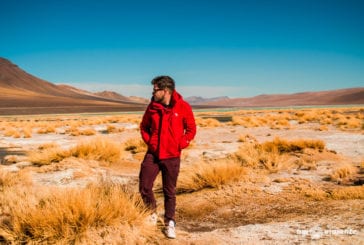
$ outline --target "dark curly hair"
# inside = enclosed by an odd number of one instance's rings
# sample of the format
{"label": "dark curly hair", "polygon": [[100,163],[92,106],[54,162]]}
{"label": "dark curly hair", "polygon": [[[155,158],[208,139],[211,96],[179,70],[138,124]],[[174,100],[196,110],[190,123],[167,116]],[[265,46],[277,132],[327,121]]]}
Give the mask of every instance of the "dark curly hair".
{"label": "dark curly hair", "polygon": [[161,89],[166,89],[166,88],[172,92],[175,90],[175,84],[174,80],[171,77],[163,75],[162,76],[158,76],[154,78],[151,82],[152,85],[156,85]]}

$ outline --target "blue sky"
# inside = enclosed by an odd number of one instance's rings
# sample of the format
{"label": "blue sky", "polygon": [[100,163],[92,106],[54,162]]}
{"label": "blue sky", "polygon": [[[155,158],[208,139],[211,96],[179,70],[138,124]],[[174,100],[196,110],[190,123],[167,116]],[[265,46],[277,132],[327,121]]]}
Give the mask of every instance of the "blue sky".
{"label": "blue sky", "polygon": [[150,97],[151,93],[150,80],[157,75],[166,74],[172,76],[176,81],[178,90],[185,96],[193,96],[214,97],[218,96],[247,97],[263,94],[290,93],[364,86],[364,1],[344,0],[229,0],[140,1],[47,0],[14,0],[0,2],[0,56],[8,59],[30,73],[51,82],[68,84],[91,91],[113,90],[122,94]]}

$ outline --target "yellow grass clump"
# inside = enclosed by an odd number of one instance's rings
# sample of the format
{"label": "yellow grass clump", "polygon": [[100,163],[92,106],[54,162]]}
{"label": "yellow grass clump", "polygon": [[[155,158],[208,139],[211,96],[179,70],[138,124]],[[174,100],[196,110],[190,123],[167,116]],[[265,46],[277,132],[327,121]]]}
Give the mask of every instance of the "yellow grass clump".
{"label": "yellow grass clump", "polygon": [[321,125],[316,128],[315,129],[315,130],[320,131],[328,131],[329,130],[327,126],[325,125]]}
{"label": "yellow grass clump", "polygon": [[364,185],[360,186],[342,186],[331,189],[325,188],[325,185],[316,184],[310,181],[301,179],[302,180],[295,180],[297,181],[290,186],[290,192],[297,192],[302,194],[306,197],[311,198],[315,200],[321,200],[319,201],[330,199],[342,200],[357,199],[364,199]]}
{"label": "yellow grass clump", "polygon": [[125,129],[121,127],[119,128],[118,128],[113,125],[107,125],[107,127],[106,132],[109,133],[117,133],[125,131],[123,130]]}
{"label": "yellow grass clump", "polygon": [[245,144],[240,147],[238,151],[234,153],[232,157],[239,163],[243,166],[252,168],[257,169],[263,169],[267,170],[272,173],[282,170],[291,168],[292,164],[294,164],[290,160],[288,156],[280,154],[277,150],[270,151],[266,151],[260,144]]}
{"label": "yellow grass clump", "polygon": [[85,159],[90,159],[99,161],[103,161],[111,163],[117,162],[121,156],[121,145],[118,143],[108,139],[100,137],[97,137],[92,140],[81,142],[74,147],[70,149],[71,156],[77,157]]}
{"label": "yellow grass clump", "polygon": [[31,138],[32,136],[32,128],[30,127],[25,127],[22,129],[23,137],[26,138]]}
{"label": "yellow grass clump", "polygon": [[357,169],[352,165],[348,163],[347,164],[343,164],[334,168],[334,169],[330,175],[330,180],[337,182],[339,182],[349,180],[354,178],[357,172]]}
{"label": "yellow grass clump", "polygon": [[[319,140],[305,140],[305,139],[289,141],[278,138],[276,138],[272,141],[265,142],[261,144],[254,139],[247,136],[241,136],[239,141],[243,142],[238,151],[233,154],[231,157],[244,166],[257,169],[265,169],[272,173],[282,170],[290,169],[298,164],[303,164],[289,154],[292,153],[302,153],[306,149],[312,149],[320,151],[324,150],[324,143]],[[315,168],[312,165],[311,170]],[[311,165],[316,164],[312,163]]]}
{"label": "yellow grass clump", "polygon": [[256,118],[256,117],[249,115],[245,115],[247,116],[232,116],[232,125],[236,126],[238,125],[243,126],[247,128],[252,127],[256,127],[261,126],[261,120]]}
{"label": "yellow grass clump", "polygon": [[39,151],[32,151],[28,152],[28,160],[32,163],[37,166],[48,165],[52,163],[53,162],[59,162],[63,160],[65,158],[69,156],[68,152],[62,149],[57,145],[47,147]]}
{"label": "yellow grass clump", "polygon": [[50,125],[43,127],[39,128],[37,131],[38,134],[42,134],[55,133],[56,131],[56,127],[55,129],[54,125],[50,124]]}
{"label": "yellow grass clump", "polygon": [[351,199],[364,199],[364,185],[360,186],[352,186],[340,188],[338,188],[334,190],[329,194],[331,194],[331,198],[336,199],[342,200]]}
{"label": "yellow grass clump", "polygon": [[20,132],[15,128],[11,128],[13,127],[6,129],[3,134],[7,137],[20,138]]}
{"label": "yellow grass clump", "polygon": [[147,150],[147,146],[143,140],[139,138],[130,138],[132,139],[128,139],[124,144],[124,150],[129,151],[134,154],[142,152],[146,152]]}
{"label": "yellow grass clump", "polygon": [[270,152],[277,151],[282,154],[282,153],[297,152],[301,152],[305,149],[307,148],[314,149],[321,151],[325,148],[325,143],[321,140],[301,139],[288,141],[277,137],[272,141],[263,143],[262,146],[264,150]]}
{"label": "yellow grass clump", "polygon": [[304,196],[311,198],[315,200],[324,200],[328,199],[343,200],[360,199],[364,199],[364,186],[349,186],[345,187],[342,187],[331,190],[325,190],[318,188],[309,187],[302,190]]}
{"label": "yellow grass clump", "polygon": [[217,127],[221,126],[221,124],[217,119],[211,118],[198,118],[200,117],[196,118],[196,125],[202,127]]}
{"label": "yellow grass clump", "polygon": [[78,136],[83,135],[88,136],[95,135],[97,131],[92,128],[79,129],[78,127],[72,127],[70,128],[66,131],[66,132],[70,134],[72,136]]}
{"label": "yellow grass clump", "polygon": [[59,146],[58,144],[54,142],[49,142],[51,143],[45,143],[38,146],[38,149],[41,150],[45,150],[47,149],[59,147]]}
{"label": "yellow grass clump", "polygon": [[218,188],[222,186],[230,183],[237,182],[244,180],[246,174],[246,170],[240,164],[235,161],[231,159],[218,159],[220,160],[206,161],[197,163],[192,166],[188,166],[188,170],[181,170],[177,187],[177,193],[194,192],[206,188]]}
{"label": "yellow grass clump", "polygon": [[94,135],[96,134],[96,130],[95,130],[92,128],[85,128],[87,129],[80,130],[80,135],[84,135],[89,136]]}
{"label": "yellow grass clump", "polygon": [[47,148],[38,152],[29,152],[28,157],[29,157],[29,161],[36,165],[47,165],[53,162],[59,162],[68,157],[75,157],[84,159],[89,160],[94,160],[109,163],[109,164],[118,162],[122,155],[121,148],[120,144],[109,139],[100,137],[97,137],[91,140],[80,142],[75,146],[68,150],[64,150],[57,146]]}
{"label": "yellow grass clump", "polygon": [[272,120],[269,124],[270,128],[273,129],[287,129],[291,128],[290,122],[287,119],[283,118],[284,119],[280,118],[276,120]]}
{"label": "yellow grass clump", "polygon": [[84,244],[98,243],[94,240],[96,235],[87,237],[89,229],[98,230],[106,230],[104,234],[99,237],[101,242],[107,232],[107,228],[119,229],[118,235],[112,239],[119,244],[140,244],[152,241],[157,232],[155,228],[145,223],[146,218],[148,214],[138,195],[128,193],[124,187],[106,182],[90,185],[83,189],[67,189],[53,188],[38,190],[34,188],[26,191],[18,190],[3,194],[3,200],[9,208],[6,220],[3,219],[0,225],[0,235],[5,243],[48,243],[75,244],[83,242]]}
{"label": "yellow grass clump", "polygon": [[26,185],[30,186],[32,182],[29,172],[23,171],[14,172],[10,172],[2,170],[0,170],[0,192],[7,188],[12,187],[16,185]]}

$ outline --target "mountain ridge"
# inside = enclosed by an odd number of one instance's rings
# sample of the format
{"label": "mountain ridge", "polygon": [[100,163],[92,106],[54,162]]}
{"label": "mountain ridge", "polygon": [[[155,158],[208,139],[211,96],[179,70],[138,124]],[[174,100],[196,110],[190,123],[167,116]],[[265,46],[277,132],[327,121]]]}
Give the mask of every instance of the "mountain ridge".
{"label": "mountain ridge", "polygon": [[57,85],[36,77],[26,72],[8,60],[0,57],[0,95],[0,115],[28,114],[59,113],[88,112],[144,110],[146,107],[146,103],[128,101],[120,101],[105,97],[100,96],[87,91],[83,90],[67,85]]}
{"label": "mountain ridge", "polygon": [[220,100],[199,102],[199,105],[213,105],[220,106],[228,104],[233,107],[260,107],[264,106],[268,107],[273,106],[288,106],[323,105],[334,105],[357,104],[359,105],[364,104],[364,87],[358,87],[356,88],[348,88],[332,90],[320,91],[315,91],[301,92],[289,94],[263,94],[252,97],[244,98],[233,98]]}
{"label": "mountain ridge", "polygon": [[[84,90],[65,84],[55,84],[36,77],[23,70],[8,60],[0,57],[0,115],[49,113],[96,112],[121,111],[144,111],[150,99],[133,96],[125,96],[114,91],[104,91],[95,93]],[[199,96],[193,96],[184,98],[195,108],[230,107],[260,107],[319,105],[364,104],[364,87],[351,88],[312,92],[301,92],[290,94],[263,94],[247,98],[230,98],[226,96],[222,96],[211,98],[203,98]]]}

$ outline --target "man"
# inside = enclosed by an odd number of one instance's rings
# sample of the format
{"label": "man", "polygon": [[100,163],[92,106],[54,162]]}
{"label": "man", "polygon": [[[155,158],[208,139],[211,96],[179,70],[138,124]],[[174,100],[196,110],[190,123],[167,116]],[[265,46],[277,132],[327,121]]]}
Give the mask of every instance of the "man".
{"label": "man", "polygon": [[[180,160],[181,150],[187,147],[196,134],[196,126],[195,121],[191,107],[175,89],[175,82],[170,76],[159,76],[154,78],[151,82],[153,86],[153,96],[146,110],[140,125],[141,135],[143,139],[148,146],[148,150],[141,165],[139,177],[139,188],[143,201],[152,211],[156,212],[156,201],[154,195],[152,188],[159,171],[162,171],[162,178],[164,198],[164,204],[165,212],[164,216],[165,228],[165,233],[168,238],[175,238],[175,215],[176,197],[175,190],[180,167]],[[156,213],[154,214],[156,221]]]}

